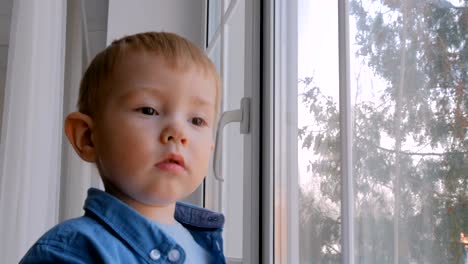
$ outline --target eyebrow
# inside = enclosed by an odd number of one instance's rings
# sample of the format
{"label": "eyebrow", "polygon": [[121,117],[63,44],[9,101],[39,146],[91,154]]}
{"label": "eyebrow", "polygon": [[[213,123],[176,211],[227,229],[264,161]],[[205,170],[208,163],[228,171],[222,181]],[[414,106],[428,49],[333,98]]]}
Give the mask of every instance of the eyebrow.
{"label": "eyebrow", "polygon": [[[124,93],[120,96],[119,95],[119,100],[124,100],[133,96],[140,94],[149,94],[153,96],[155,96],[159,98],[164,98],[168,95],[163,92],[157,89],[152,88],[143,86],[138,86],[139,89],[133,90],[133,89],[129,91]],[[197,96],[191,96],[190,99],[191,104],[197,106],[206,107],[210,107],[215,105],[211,102],[201,97],[196,95]]]}
{"label": "eyebrow", "polygon": [[119,96],[119,100],[124,100],[140,94],[149,94],[153,96],[159,97],[163,97],[164,95],[165,94],[157,89],[151,88],[150,88],[142,86],[138,86],[138,89],[131,89],[131,90],[124,93]]}
{"label": "eyebrow", "polygon": [[208,106],[210,107],[214,105],[214,104],[203,98],[199,96],[192,96],[190,99],[191,102],[193,102],[193,105],[200,106]]}

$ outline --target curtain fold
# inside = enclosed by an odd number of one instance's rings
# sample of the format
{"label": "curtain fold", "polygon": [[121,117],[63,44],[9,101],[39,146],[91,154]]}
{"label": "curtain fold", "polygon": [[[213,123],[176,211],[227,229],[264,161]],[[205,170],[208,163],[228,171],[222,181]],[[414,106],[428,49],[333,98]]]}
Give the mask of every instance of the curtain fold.
{"label": "curtain fold", "polygon": [[[67,138],[64,136],[62,146],[62,167],[60,195],[60,208],[59,221],[68,219],[79,216],[83,214],[82,206],[86,196],[87,189],[92,186],[98,188],[102,188],[98,174],[93,164],[82,161],[69,143]],[[77,110],[76,103],[78,98],[80,81],[84,69],[87,65],[83,42],[86,31],[83,27],[82,19],[85,15],[82,14],[81,1],[69,1],[67,8],[67,14],[65,68],[64,97],[63,118],[69,113]]]}
{"label": "curtain fold", "polygon": [[66,13],[66,1],[45,0],[41,1],[15,0],[13,5],[6,79],[1,143],[0,148],[0,210],[1,214],[0,233],[0,255],[5,263],[16,263],[38,237],[58,221],[60,182],[62,137],[63,125],[63,97]]}

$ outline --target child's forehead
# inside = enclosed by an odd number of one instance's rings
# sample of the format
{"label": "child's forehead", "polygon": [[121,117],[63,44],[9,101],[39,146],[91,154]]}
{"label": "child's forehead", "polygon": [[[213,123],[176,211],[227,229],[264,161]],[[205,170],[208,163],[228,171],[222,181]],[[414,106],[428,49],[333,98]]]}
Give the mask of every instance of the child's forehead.
{"label": "child's forehead", "polygon": [[[114,89],[113,93],[118,93],[122,92],[118,87],[128,88],[130,86],[144,88],[149,88],[153,85],[163,85],[159,87],[162,91],[165,88],[163,84],[167,85],[184,82],[190,86],[191,82],[197,80],[203,80],[205,85],[199,88],[208,89],[213,89],[217,94],[218,90],[215,73],[210,72],[209,70],[198,64],[189,62],[185,63],[175,62],[162,56],[141,52],[139,53],[133,53],[119,59],[114,66],[114,68],[110,74],[107,84],[109,88]],[[197,93],[202,92],[198,90]]]}
{"label": "child's forehead", "polygon": [[182,56],[172,56],[161,54],[156,54],[149,51],[140,50],[136,51],[129,51],[118,57],[113,67],[113,69],[110,73],[111,77],[124,77],[136,72],[131,71],[136,67],[140,67],[144,70],[148,70],[149,73],[155,66],[160,69],[173,71],[182,75],[185,73],[192,71],[202,75],[207,78],[216,79],[216,72],[211,70],[209,66],[200,61],[195,61],[190,58],[186,58]]}

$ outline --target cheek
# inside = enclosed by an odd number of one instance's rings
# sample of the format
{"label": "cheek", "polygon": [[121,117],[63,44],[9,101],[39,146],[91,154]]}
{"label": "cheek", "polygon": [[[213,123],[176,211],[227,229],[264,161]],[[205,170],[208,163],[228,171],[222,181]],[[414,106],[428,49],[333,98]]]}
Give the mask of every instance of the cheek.
{"label": "cheek", "polygon": [[193,146],[194,153],[193,156],[195,160],[194,161],[199,170],[204,174],[206,173],[209,165],[209,161],[211,156],[213,152],[213,141],[210,136],[204,136],[198,138]]}
{"label": "cheek", "polygon": [[101,150],[99,154],[103,162],[108,163],[103,165],[121,169],[122,170],[131,170],[140,167],[144,164],[146,164],[146,160],[153,158],[154,155],[151,155],[155,142],[156,136],[151,135],[153,134],[152,129],[143,129],[137,126],[129,126],[123,125],[118,128],[116,127],[101,137],[102,139],[100,146]]}

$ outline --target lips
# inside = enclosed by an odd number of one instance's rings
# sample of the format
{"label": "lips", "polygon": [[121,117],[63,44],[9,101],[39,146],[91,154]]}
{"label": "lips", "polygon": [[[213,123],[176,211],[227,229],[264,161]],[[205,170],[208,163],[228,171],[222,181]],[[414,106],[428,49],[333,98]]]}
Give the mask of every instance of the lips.
{"label": "lips", "polygon": [[156,164],[156,167],[160,169],[161,170],[176,174],[179,174],[185,172],[186,170],[184,158],[180,155],[172,153],[168,155],[167,155],[163,160]]}

